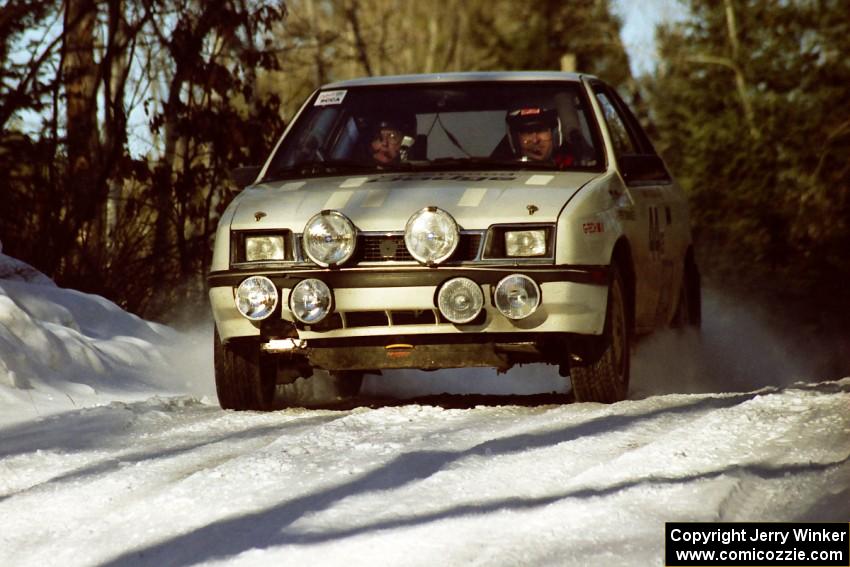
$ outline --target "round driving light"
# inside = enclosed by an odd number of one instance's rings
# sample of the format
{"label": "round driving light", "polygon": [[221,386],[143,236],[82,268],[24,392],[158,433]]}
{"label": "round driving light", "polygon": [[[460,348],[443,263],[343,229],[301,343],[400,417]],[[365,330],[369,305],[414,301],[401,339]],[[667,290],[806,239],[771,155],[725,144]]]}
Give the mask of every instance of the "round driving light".
{"label": "round driving light", "polygon": [[442,287],[438,295],[438,306],[441,313],[444,317],[453,323],[459,324],[468,323],[477,317],[483,307],[484,301],[484,295],[479,285],[468,278],[459,277],[447,281]]}
{"label": "round driving light", "polygon": [[276,287],[270,279],[264,276],[252,276],[242,281],[237,289],[235,299],[237,309],[246,318],[256,321],[264,319],[272,314],[278,304],[278,292]]}
{"label": "round driving light", "polygon": [[323,267],[334,266],[344,263],[353,255],[355,249],[357,233],[351,221],[344,215],[336,211],[322,211],[311,218],[306,224],[302,237],[303,248],[309,258],[317,264]]}
{"label": "round driving light", "polygon": [[539,305],[541,296],[539,287],[530,277],[520,274],[513,274],[502,279],[497,285],[495,291],[495,303],[498,310],[507,317],[514,320],[526,318],[536,311]]}
{"label": "round driving light", "polygon": [[407,249],[416,260],[424,264],[438,264],[451,256],[457,247],[459,240],[459,230],[457,224],[450,214],[436,207],[427,207],[413,214],[407,222],[404,238]]}
{"label": "round driving light", "polygon": [[305,279],[296,284],[290,295],[290,308],[294,316],[300,321],[306,324],[314,324],[324,319],[331,310],[332,296],[330,289],[325,283],[317,279]]}

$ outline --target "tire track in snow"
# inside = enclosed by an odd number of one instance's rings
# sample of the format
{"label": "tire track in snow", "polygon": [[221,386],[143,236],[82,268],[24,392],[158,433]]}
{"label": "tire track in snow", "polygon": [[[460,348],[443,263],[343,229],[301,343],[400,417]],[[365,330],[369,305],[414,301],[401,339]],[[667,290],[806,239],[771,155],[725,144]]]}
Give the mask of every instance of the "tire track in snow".
{"label": "tire track in snow", "polygon": [[[91,436],[104,435],[105,445],[81,451],[59,447],[15,455],[0,461],[0,466],[8,471],[15,469],[23,470],[34,459],[49,463],[61,471],[30,478],[21,477],[18,483],[6,482],[0,501],[49,487],[51,491],[61,484],[84,485],[87,481],[98,482],[112,474],[132,466],[141,472],[144,468],[158,469],[159,484],[168,485],[199,471],[221,465],[229,460],[260,450],[288,430],[310,429],[323,422],[339,418],[333,414],[294,416],[282,422],[278,419],[269,422],[263,414],[233,420],[231,415],[210,407],[186,407],[169,401],[152,406],[150,401],[132,404],[112,404],[106,412],[98,412],[104,423],[101,430],[86,417],[86,428]],[[74,422],[84,410],[54,418],[54,428],[63,429],[63,421]],[[119,431],[110,430],[116,420],[123,424]],[[17,443],[25,446],[28,437],[20,435]],[[115,413],[130,414],[119,420],[114,418]],[[33,439],[35,446],[39,445],[36,432]]]}
{"label": "tire track in snow", "polygon": [[[392,533],[393,538],[447,532],[489,533],[496,550],[539,524],[525,519],[555,516],[563,527],[551,527],[545,536],[555,541],[570,529],[572,511],[601,506],[606,510],[653,509],[659,494],[686,494],[701,502],[707,519],[742,516],[732,505],[735,490],[775,494],[785,473],[821,475],[847,483],[841,451],[813,452],[814,440],[827,437],[837,448],[848,416],[829,425],[850,391],[850,381],[835,385],[739,394],[675,395],[604,406],[592,404],[534,407],[478,407],[467,411],[415,405],[339,412],[290,410],[268,414],[235,413],[200,407],[169,407],[167,401],[112,410],[133,413],[128,426],[103,438],[67,447],[72,452],[95,455],[88,465],[54,474],[49,481],[0,503],[7,527],[2,547],[26,550],[24,565],[46,561],[80,563],[71,551],[91,548],[85,563],[182,565],[228,558],[253,549],[281,549],[310,557],[310,550],[327,544],[342,549]],[[782,460],[788,449],[781,436],[806,430],[802,423],[814,426],[810,438],[796,439],[801,451]],[[662,510],[668,519],[693,515],[693,507]],[[793,498],[814,509],[825,504],[801,493]],[[828,392],[842,394],[819,404],[805,397]],[[86,534],[66,534],[65,525],[88,525]],[[583,528],[593,530],[594,516],[577,514]],[[105,412],[103,424],[115,424],[115,416]],[[761,439],[761,444],[741,441],[747,435]],[[21,450],[27,443],[26,434],[15,441]],[[45,521],[43,509],[58,511]],[[35,447],[39,444],[40,430],[32,433]],[[773,472],[764,462],[784,465]],[[37,546],[35,541],[52,541],[52,546]],[[482,522],[493,522],[493,528],[482,529]]]}
{"label": "tire track in snow", "polygon": [[[531,423],[512,415],[504,418],[499,407],[454,413],[414,408],[357,412],[318,428],[321,432],[303,432],[316,445],[303,463],[278,479],[287,490],[264,494],[267,506],[218,520],[162,543],[128,552],[114,559],[111,564],[119,565],[143,554],[146,562],[167,561],[182,564],[229,556],[251,548],[334,540],[406,525],[416,526],[490,507],[489,503],[476,503],[471,509],[451,500],[450,495],[465,489],[450,478],[435,483],[444,489],[432,498],[424,497],[424,503],[434,502],[436,509],[426,505],[404,520],[382,518],[382,511],[394,512],[393,502],[398,501],[404,507],[405,491],[421,494],[424,482],[449,468],[464,468],[467,458],[492,460],[499,457],[571,442],[595,435],[617,435],[611,430],[638,429],[650,419],[657,419],[661,428],[677,428],[700,413],[735,404],[750,395],[731,395],[698,399],[682,396],[680,406],[651,408],[647,414],[639,410],[651,404],[642,402],[621,406],[601,406],[578,408],[578,419],[571,419],[570,407],[556,408],[532,416]],[[403,439],[411,421],[415,427],[434,419],[445,435],[433,437],[426,436],[397,455],[385,452],[370,461],[371,469],[352,476],[344,468],[320,467],[322,483],[302,483],[301,476],[310,471],[309,464],[318,462],[323,466],[340,458],[340,450],[361,439]],[[323,518],[348,526],[342,532],[327,530],[319,520]],[[289,437],[280,444],[298,447],[309,440]],[[633,433],[632,443],[646,442],[647,434]],[[372,499],[376,493],[385,495],[376,502],[357,503],[358,499]],[[420,421],[412,418],[421,411]],[[446,417],[452,422],[444,429]],[[426,432],[434,425],[424,425]]]}
{"label": "tire track in snow", "polygon": [[[661,407],[646,411],[647,401],[606,406],[591,404],[550,409],[541,414],[516,420],[506,419],[501,414],[491,415],[484,407],[474,419],[478,439],[457,439],[462,433],[439,440],[445,447],[426,442],[408,449],[395,464],[391,462],[384,467],[395,468],[398,461],[408,461],[407,468],[417,472],[404,481],[381,480],[380,474],[370,481],[372,486],[389,491],[386,504],[364,514],[363,506],[354,493],[339,502],[327,503],[328,513],[336,521],[347,513],[350,517],[346,523],[362,527],[346,530],[349,536],[365,531],[362,516],[370,518],[369,530],[381,529],[395,525],[393,521],[382,522],[380,518],[392,518],[402,512],[408,497],[415,493],[432,495],[423,499],[431,504],[418,511],[422,522],[443,516],[446,510],[475,508],[483,500],[503,501],[504,485],[514,482],[515,468],[531,454],[542,463],[534,481],[515,487],[509,504],[519,499],[535,499],[539,502],[551,502],[551,490],[539,490],[539,486],[557,485],[560,489],[587,470],[601,467],[625,453],[636,451],[681,428],[697,418],[752,398],[754,394],[735,394],[699,398],[680,396],[681,405]],[[314,509],[315,531],[322,524]],[[453,492],[445,493],[445,485],[453,486]],[[331,426],[343,426],[342,420]],[[452,423],[454,429],[462,424]]]}
{"label": "tire track in snow", "polygon": [[[706,519],[792,518],[815,505],[812,499],[825,491],[821,478],[829,474],[847,475],[846,471],[850,462],[850,413],[846,412],[850,398],[850,383],[845,382],[838,391],[833,384],[823,384],[823,389],[847,393],[844,397],[816,397],[820,385],[765,391],[742,403],[698,416],[680,428],[674,429],[647,445],[620,455],[613,461],[588,470],[570,483],[577,489],[611,495],[612,486],[621,489],[650,484],[691,483],[699,480],[714,481],[725,487],[716,496]],[[796,477],[807,477],[811,481],[803,483]]]}
{"label": "tire track in snow", "polygon": [[[569,489],[554,495],[535,494],[533,490],[525,494],[515,494],[513,499],[494,503],[496,510],[501,505],[514,505],[516,499],[526,498],[526,503],[533,501],[533,506],[550,504],[564,498],[584,498],[617,495],[636,486],[697,483],[730,474],[735,470],[715,467],[689,475],[672,475],[663,470],[607,483],[592,482],[618,471],[634,469],[633,454],[639,460],[652,459],[646,453],[658,452],[653,447],[662,447],[682,441],[691,445],[695,437],[694,430],[703,426],[693,424],[705,421],[722,423],[730,418],[729,412],[746,414],[751,410],[745,405],[756,398],[783,394],[779,389],[758,394],[736,395],[722,399],[713,398],[703,399],[701,409],[690,408],[690,412],[671,416],[662,412],[655,418],[635,423],[634,427],[611,427],[617,420],[591,427],[587,435],[571,437],[558,434],[550,439],[555,445],[537,442],[539,453],[551,452],[550,458],[560,456],[567,467],[546,466],[546,455],[539,454],[543,471],[554,471],[565,481],[561,488]],[[471,494],[464,488],[499,484],[499,467],[511,470],[511,462],[498,463],[514,451],[493,451],[499,439],[484,442],[467,449],[465,457],[458,459],[447,453],[434,455],[435,464],[430,474],[420,474],[409,490],[420,492],[427,489],[428,477],[439,474],[447,476],[445,468],[462,469],[463,461],[477,456],[486,458],[486,463],[475,476],[462,471],[436,484],[450,483],[460,494]],[[491,505],[473,506],[444,494],[436,494],[431,500],[440,504],[419,519],[426,521],[445,517],[444,509],[466,505],[466,511],[492,509]],[[535,443],[521,433],[510,442],[527,449]],[[390,508],[367,513],[370,518],[380,517],[382,512],[392,518],[397,511]],[[374,530],[394,526],[398,522],[373,522],[368,529]],[[357,502],[349,502],[352,518],[364,512]],[[592,450],[594,446],[599,447],[615,446],[622,450],[609,452]],[[334,516],[344,513],[345,504],[338,504],[332,507]],[[367,527],[347,529],[347,537],[367,530]],[[406,499],[395,490],[389,501]],[[586,453],[591,458],[581,461],[570,458]],[[479,491],[473,493],[476,502],[487,496]],[[655,459],[657,466],[663,467],[666,460]],[[614,444],[606,436],[619,437]],[[831,467],[834,463],[826,462],[821,467]],[[502,494],[502,490],[496,487],[493,493]],[[649,417],[641,413],[642,420]]]}

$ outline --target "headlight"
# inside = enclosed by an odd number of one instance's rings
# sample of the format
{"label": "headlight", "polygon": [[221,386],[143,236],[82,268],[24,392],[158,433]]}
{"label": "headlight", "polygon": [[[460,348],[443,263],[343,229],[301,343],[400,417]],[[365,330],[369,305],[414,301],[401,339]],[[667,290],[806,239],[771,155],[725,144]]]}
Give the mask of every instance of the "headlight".
{"label": "headlight", "polygon": [[408,221],[405,230],[405,245],[412,256],[418,261],[425,264],[438,264],[451,256],[457,247],[459,240],[459,232],[457,224],[450,214],[436,207],[427,207],[413,214]]}
{"label": "headlight", "polygon": [[442,287],[438,295],[438,306],[441,313],[452,323],[461,324],[470,322],[477,317],[483,307],[484,299],[483,293],[477,283],[467,278],[459,277],[447,281]]}
{"label": "headlight", "polygon": [[511,319],[522,319],[529,316],[537,310],[540,302],[540,290],[536,282],[529,277],[521,274],[513,274],[504,278],[497,284],[494,296],[496,307],[502,314]]}
{"label": "headlight", "polygon": [[535,230],[509,231],[505,231],[505,245],[506,255],[510,257],[523,257],[546,256],[546,232],[543,228]]}
{"label": "headlight", "polygon": [[306,224],[302,238],[304,251],[312,261],[323,267],[334,266],[344,263],[353,255],[356,244],[356,230],[350,220],[344,215],[336,211],[323,211],[311,218]]}
{"label": "headlight", "polygon": [[235,300],[238,311],[246,318],[256,321],[264,319],[271,315],[277,306],[278,298],[277,288],[269,278],[262,276],[253,276],[244,280],[237,289]]}
{"label": "headlight", "polygon": [[265,235],[263,236],[247,236],[245,239],[245,257],[247,261],[280,260],[285,260],[284,236],[280,235]]}
{"label": "headlight", "polygon": [[290,309],[295,317],[300,321],[306,324],[315,324],[325,318],[332,308],[332,295],[328,286],[319,279],[305,279],[296,284],[290,295]]}

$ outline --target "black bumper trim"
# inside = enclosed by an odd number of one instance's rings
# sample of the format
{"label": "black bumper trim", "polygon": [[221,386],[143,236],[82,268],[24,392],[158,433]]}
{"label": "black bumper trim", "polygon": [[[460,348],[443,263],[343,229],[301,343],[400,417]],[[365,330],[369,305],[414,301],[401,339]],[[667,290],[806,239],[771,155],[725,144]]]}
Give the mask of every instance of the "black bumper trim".
{"label": "black bumper trim", "polygon": [[304,269],[284,269],[232,270],[212,272],[208,275],[209,287],[236,287],[247,277],[259,275],[268,277],[279,287],[290,288],[303,279],[310,278],[320,279],[333,288],[370,288],[395,287],[436,286],[453,277],[467,277],[481,284],[495,284],[508,275],[518,273],[527,275],[540,284],[554,282],[569,282],[598,285],[608,285],[609,267],[580,265],[560,266],[542,266],[520,265],[514,266],[425,268],[421,267],[403,267],[392,269],[359,268],[330,270],[310,268]]}

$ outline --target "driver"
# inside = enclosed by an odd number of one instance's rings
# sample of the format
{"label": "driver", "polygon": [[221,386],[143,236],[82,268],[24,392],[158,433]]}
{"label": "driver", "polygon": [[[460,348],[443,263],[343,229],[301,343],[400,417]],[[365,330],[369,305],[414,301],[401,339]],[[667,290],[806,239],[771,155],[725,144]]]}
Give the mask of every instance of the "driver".
{"label": "driver", "polygon": [[387,116],[376,121],[372,126],[369,147],[372,158],[378,165],[388,165],[400,162],[405,137],[411,136],[412,129],[406,121],[399,117]]}
{"label": "driver", "polygon": [[561,132],[560,121],[554,109],[545,109],[538,107],[528,107],[509,112],[506,117],[511,145],[515,154],[519,153],[521,161],[546,162],[564,168],[573,165],[575,159],[572,153],[563,145]]}

